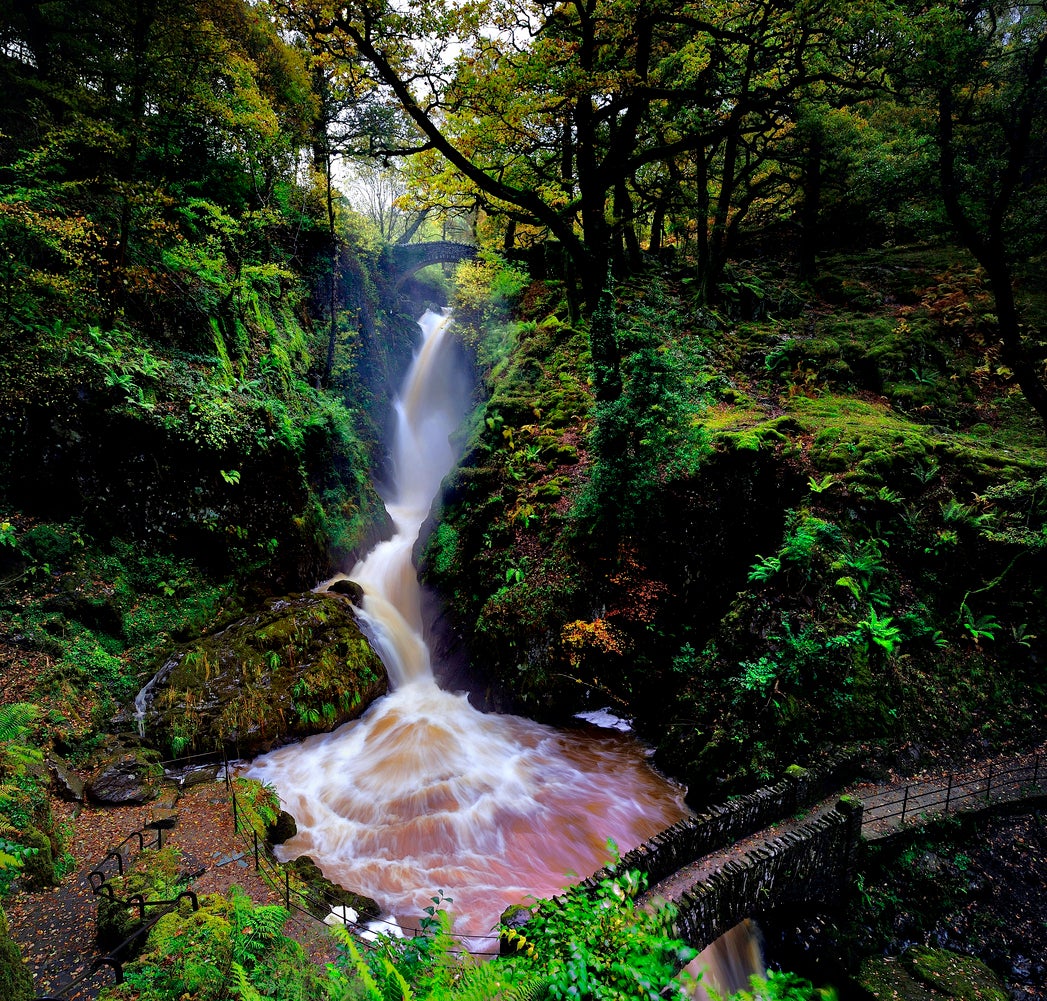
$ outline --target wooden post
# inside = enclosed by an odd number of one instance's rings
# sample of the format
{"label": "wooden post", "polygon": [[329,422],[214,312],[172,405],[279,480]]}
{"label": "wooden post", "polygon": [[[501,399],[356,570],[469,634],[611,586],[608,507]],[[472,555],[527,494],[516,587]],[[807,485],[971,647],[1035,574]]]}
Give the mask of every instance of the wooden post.
{"label": "wooden post", "polygon": [[289,896],[290,892],[289,885],[289,869],[285,868],[284,870],[285,882],[285,907],[289,908]]}
{"label": "wooden post", "polygon": [[904,824],[906,810],[910,787],[907,785],[905,788],[901,816],[901,823]]}
{"label": "wooden post", "polygon": [[951,790],[953,782],[953,775],[950,771],[949,778],[944,811],[946,815],[948,814],[951,795]]}
{"label": "wooden post", "polygon": [[238,830],[238,819],[236,795],[234,790],[231,795],[234,835]]}
{"label": "wooden post", "polygon": [[994,762],[990,759],[986,788],[986,804],[988,805],[991,800],[991,792]]}
{"label": "wooden post", "polygon": [[253,838],[255,871],[258,872],[260,867],[259,862],[259,848],[257,831],[252,830]]}

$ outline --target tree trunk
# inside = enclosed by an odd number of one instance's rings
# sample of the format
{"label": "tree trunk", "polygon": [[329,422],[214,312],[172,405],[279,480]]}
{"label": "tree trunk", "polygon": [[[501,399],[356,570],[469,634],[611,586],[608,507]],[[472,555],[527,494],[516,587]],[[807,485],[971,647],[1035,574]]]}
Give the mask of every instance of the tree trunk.
{"label": "tree trunk", "polygon": [[811,281],[816,275],[816,256],[819,239],[819,220],[822,186],[822,139],[820,127],[810,136],[804,160],[802,183],[803,199],[800,214],[799,276],[801,280]]}
{"label": "tree trunk", "polygon": [[1047,388],[1028,353],[1021,334],[1018,311],[1014,296],[1013,277],[1001,247],[989,247],[990,254],[980,262],[986,273],[994,298],[999,332],[1003,346],[1002,357],[1014,373],[1016,381],[1023,394],[1038,415],[1047,433]]}

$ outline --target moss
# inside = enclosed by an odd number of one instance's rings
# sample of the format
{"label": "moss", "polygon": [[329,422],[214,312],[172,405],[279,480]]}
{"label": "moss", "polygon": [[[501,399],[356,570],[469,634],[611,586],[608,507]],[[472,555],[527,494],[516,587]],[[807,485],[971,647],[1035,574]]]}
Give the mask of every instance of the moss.
{"label": "moss", "polygon": [[180,651],[169,663],[167,676],[153,703],[150,733],[175,754],[208,750],[225,744],[246,754],[316,732],[327,730],[359,715],[387,686],[384,667],[359,630],[351,604],[339,595],[308,594],[270,600],[266,608]]}
{"label": "moss", "polygon": [[41,889],[54,886],[58,882],[52,845],[46,834],[33,826],[18,833],[18,841],[27,848],[33,849],[33,853],[25,858],[23,868],[23,881],[27,889]]}
{"label": "moss", "polygon": [[28,968],[23,961],[19,947],[9,935],[6,916],[0,907],[0,997],[8,1001],[32,1001],[36,996],[33,978]]}
{"label": "moss", "polygon": [[969,1001],[1008,1001],[1008,993],[997,977],[984,963],[973,957],[959,955],[948,950],[913,946],[902,955],[902,962],[915,978],[948,997]]}
{"label": "moss", "polygon": [[914,979],[906,969],[895,958],[875,956],[865,959],[860,966],[857,981],[877,1001],[933,1001],[938,996],[926,986]]}

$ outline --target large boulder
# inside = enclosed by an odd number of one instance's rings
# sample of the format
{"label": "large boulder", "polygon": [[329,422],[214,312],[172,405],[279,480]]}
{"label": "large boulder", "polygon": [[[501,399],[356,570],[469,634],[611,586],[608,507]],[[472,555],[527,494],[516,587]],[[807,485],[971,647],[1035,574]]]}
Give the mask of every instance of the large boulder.
{"label": "large boulder", "polygon": [[224,749],[237,756],[251,756],[314,733],[328,731],[361,714],[369,704],[388,690],[384,667],[359,628],[350,601],[339,595],[312,592],[269,599],[264,608],[213,635],[192,643],[170,658],[148,688],[144,720],[147,738],[173,756]]}
{"label": "large boulder", "polygon": [[156,760],[157,756],[155,752],[134,748],[117,750],[109,754],[96,768],[88,780],[86,788],[91,798],[100,803],[112,805],[138,804],[150,801],[158,795],[163,778],[163,770]]}

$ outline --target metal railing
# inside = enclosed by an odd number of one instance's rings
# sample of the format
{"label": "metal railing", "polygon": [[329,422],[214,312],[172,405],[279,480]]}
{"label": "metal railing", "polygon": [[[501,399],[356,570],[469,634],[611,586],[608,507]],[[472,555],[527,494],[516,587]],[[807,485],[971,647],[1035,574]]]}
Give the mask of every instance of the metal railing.
{"label": "metal railing", "polygon": [[863,828],[892,827],[919,822],[951,813],[966,812],[999,803],[1018,800],[1030,795],[1047,792],[1047,764],[1038,753],[1031,759],[1013,761],[1002,765],[990,761],[984,774],[975,775],[950,773],[939,780],[911,783],[885,796],[873,796],[863,800],[865,811]]}
{"label": "metal railing", "polygon": [[[128,834],[119,844],[108,850],[101,860],[86,876],[94,896],[104,896],[116,904],[138,911],[138,926],[123,940],[106,953],[91,960],[87,970],[53,992],[37,996],[36,1001],[64,1001],[73,990],[84,987],[103,969],[110,969],[115,984],[123,983],[123,969],[130,947],[146,936],[159,919],[183,900],[188,900],[194,912],[199,909],[199,901],[195,891],[187,887],[172,898],[151,899],[140,893],[124,898],[118,897],[109,881],[115,877],[122,877],[137,856],[149,848],[163,849],[163,827],[148,824],[142,828]],[[223,755],[211,753],[160,762],[166,772],[178,770],[167,766],[191,767],[194,762],[206,759],[209,764],[223,762]],[[202,875],[205,869],[201,869],[187,876],[187,883]]]}
{"label": "metal railing", "polygon": [[[379,934],[400,935],[410,937],[426,935],[426,928],[410,927],[380,919],[349,920],[341,909],[347,906],[343,895],[325,888],[297,886],[292,879],[292,866],[278,861],[267,843],[259,837],[257,830],[242,821],[245,811],[238,801],[235,788],[227,778],[235,834],[240,838],[246,849],[245,856],[252,858],[254,870],[281,899],[286,909],[303,915],[325,926],[329,925],[331,915],[357,937],[363,949],[371,948],[373,939]],[[469,952],[473,955],[490,957],[499,955],[501,934],[472,935],[468,934],[461,937],[469,943]]]}

